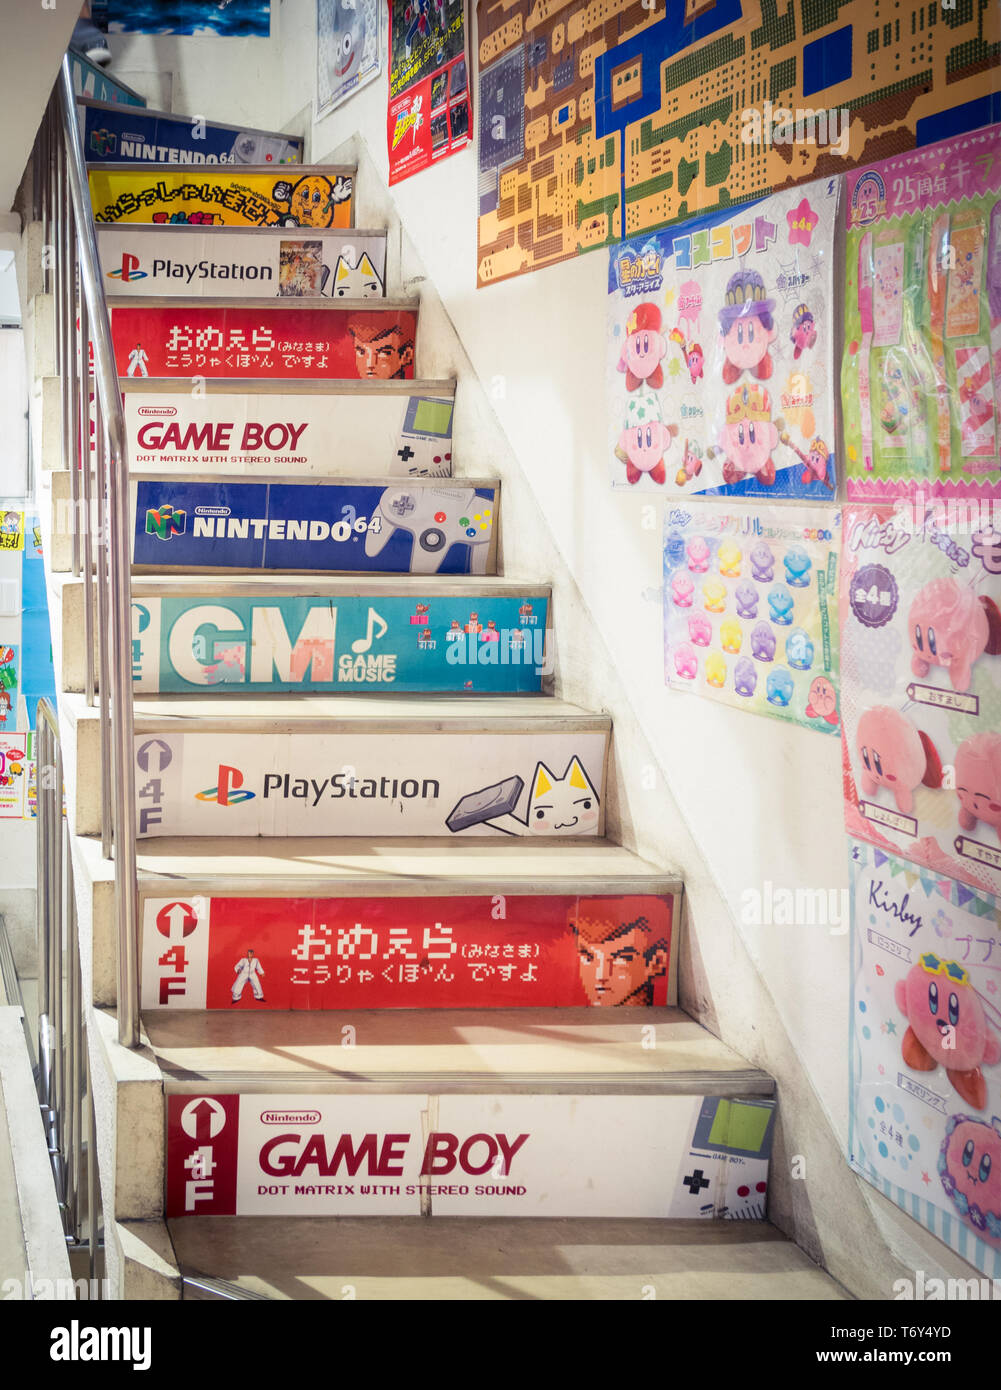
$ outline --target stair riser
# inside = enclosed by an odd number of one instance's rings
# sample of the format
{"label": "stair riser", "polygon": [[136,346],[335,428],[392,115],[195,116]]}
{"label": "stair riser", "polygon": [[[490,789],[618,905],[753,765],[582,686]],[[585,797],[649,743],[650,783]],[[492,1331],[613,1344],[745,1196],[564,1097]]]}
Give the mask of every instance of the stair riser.
{"label": "stair riser", "polygon": [[651,1006],[674,1004],[677,992],[671,975],[673,898],[648,895],[505,895],[490,896],[306,898],[233,896],[145,897],[142,906],[142,1009],[308,1010]]}
{"label": "stair riser", "polygon": [[764,1219],[775,1102],[699,1096],[573,1095],[571,1085],[565,1095],[331,1096],[294,1094],[168,1095],[167,1215],[314,1216],[630,1217]]}
{"label": "stair riser", "polygon": [[294,229],[264,229],[130,226],[97,228],[98,247],[107,298],[128,295],[134,297],[185,297],[229,295],[235,298],[281,297],[282,301],[303,297],[377,299],[385,296],[386,232],[348,229],[310,233],[308,251],[299,251],[304,238]]}
{"label": "stair riser", "polygon": [[[379,691],[433,693],[470,691],[500,693],[539,692],[545,664],[547,602],[543,599],[498,599],[481,606],[478,600],[441,600],[429,593],[417,601],[410,597],[341,599],[206,600],[155,598],[134,604],[133,672],[136,692],[219,693],[296,691],[366,693]],[[520,610],[530,602],[537,624],[523,627]],[[490,621],[498,640],[481,640]]]}
{"label": "stair riser", "polygon": [[[290,235],[299,237],[331,227],[346,228],[353,226],[353,169],[343,166],[298,166],[282,170],[266,165],[187,167],[172,163],[132,166],[127,164],[92,162],[88,164],[89,187],[95,223],[113,225],[167,223],[176,215],[191,224],[228,227],[285,226]],[[314,205],[310,195],[314,190],[322,194],[320,202]]]}
{"label": "stair riser", "polygon": [[152,299],[137,302],[123,299],[109,301],[113,348],[119,376],[173,378],[191,383],[193,379],[358,380],[414,379],[418,312],[415,302],[298,301],[285,303],[256,299],[237,304],[208,297],[193,301]]}
{"label": "stair riser", "polygon": [[254,381],[247,392],[215,391],[197,396],[172,384],[124,381],[123,388],[130,469],[133,473],[226,475],[255,474],[328,477],[451,476],[454,383],[421,383],[376,394],[365,389],[370,383],[351,383],[335,394],[318,391],[275,392]]}
{"label": "stair riser", "polygon": [[[495,574],[500,487],[495,481],[413,479],[394,485],[356,480],[299,482],[265,478],[252,481],[182,477],[132,479],[130,486],[134,566],[145,571],[323,573]],[[69,501],[70,474],[57,472],[53,477],[52,567],[64,573],[71,566],[73,530],[82,530],[83,504]],[[96,502],[92,504],[91,535],[98,536]]]}
{"label": "stair riser", "polygon": [[[450,731],[426,724],[378,733],[356,731],[328,734],[323,725],[294,732],[232,731],[223,725],[217,731],[170,733],[139,727],[136,740],[137,835],[247,836],[360,835],[364,836],[533,835],[588,837],[603,835],[603,802],[608,735],[582,719],[576,732],[532,731],[528,715],[523,732],[478,732],[459,724]],[[80,748],[80,781],[100,775]],[[84,725],[89,754],[98,752],[95,720]]]}
{"label": "stair riser", "polygon": [[[84,100],[77,103],[77,112],[85,158],[91,160],[111,160],[127,164],[233,165],[266,164],[273,165],[302,164],[303,140],[298,137],[119,104]],[[294,178],[295,170],[287,170],[285,174]]]}

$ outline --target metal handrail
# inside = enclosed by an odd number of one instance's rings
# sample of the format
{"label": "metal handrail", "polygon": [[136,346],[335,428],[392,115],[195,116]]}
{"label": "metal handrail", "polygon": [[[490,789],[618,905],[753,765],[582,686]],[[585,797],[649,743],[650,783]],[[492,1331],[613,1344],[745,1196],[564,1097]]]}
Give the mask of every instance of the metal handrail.
{"label": "metal handrail", "polygon": [[35,757],[39,871],[37,905],[40,960],[38,1020],[38,1091],[55,1186],[67,1244],[74,1249],[88,1248],[92,1289],[98,1287],[101,1241],[101,1206],[95,1118],[83,988],[70,835],[65,819],[60,736],[57,716],[49,700],[42,698],[36,708]]}
{"label": "metal handrail", "polygon": [[[139,1044],[138,919],[135,830],[134,732],[131,647],[131,536],[127,436],[81,144],[68,56],[63,62],[55,93],[55,119],[60,137],[53,140],[57,156],[50,186],[59,254],[56,293],[64,409],[64,446],[74,506],[74,570],[82,569],[85,607],[86,699],[93,704],[95,689],[93,637],[94,587],[92,533],[88,340],[92,343],[99,536],[96,597],[100,682],[96,692],[101,718],[103,768],[109,770],[102,799],[102,843],[106,858],[114,851],[118,941],[118,1037],[130,1049]],[[77,275],[80,289],[79,331],[76,324]],[[82,567],[78,532],[83,532]]]}

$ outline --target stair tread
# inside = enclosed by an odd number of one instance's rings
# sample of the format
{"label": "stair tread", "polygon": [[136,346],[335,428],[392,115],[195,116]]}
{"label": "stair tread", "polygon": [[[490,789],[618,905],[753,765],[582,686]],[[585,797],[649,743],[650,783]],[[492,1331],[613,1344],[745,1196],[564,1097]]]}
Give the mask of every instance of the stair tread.
{"label": "stair tread", "polygon": [[[246,593],[251,596],[270,596],[382,594],[391,595],[398,593],[442,598],[481,594],[486,598],[502,596],[550,596],[552,587],[550,581],[520,580],[506,575],[450,576],[334,574],[298,575],[264,572],[200,575],[147,571],[132,578],[132,597],[173,596]],[[68,573],[54,575],[57,589],[83,585],[83,580]]]}
{"label": "stair tread", "polygon": [[[638,1299],[651,1284],[658,1300],[846,1300],[847,1292],[769,1222],[649,1219],[494,1218],[487,1220],[458,1217],[430,1221],[417,1217],[215,1217],[174,1218],[167,1223],[178,1264],[184,1277],[208,1276],[273,1299],[342,1300],[349,1285],[357,1299],[480,1300]],[[205,1297],[189,1285],[184,1298]]]}
{"label": "stair tread", "polygon": [[[281,733],[284,725],[308,730],[310,725],[327,734],[337,733],[341,725],[350,725],[353,733],[368,733],[413,723],[463,725],[471,730],[494,728],[502,731],[506,723],[518,728],[525,724],[569,725],[574,731],[611,729],[611,718],[546,695],[537,697],[472,694],[432,696],[388,692],[370,696],[281,693],[262,695],[236,694],[221,708],[218,696],[188,695],[134,695],[135,732],[191,730],[196,720],[202,731],[261,723],[271,733]],[[64,695],[64,710],[76,724],[99,720],[99,708],[88,706],[82,695]]]}
{"label": "stair tread", "polygon": [[[773,1093],[772,1080],[676,1007],[610,1011],[585,1007],[557,1009],[309,1011],[281,1013],[154,1011],[144,1014],[144,1027],[169,1091],[224,1085],[234,1089],[266,1092],[352,1090],[379,1084],[422,1090],[476,1089],[490,1095],[496,1087],[575,1092],[578,1088],[626,1090],[632,1087],[678,1094]],[[342,1046],[345,1023],[357,1029],[355,1046]],[[656,1046],[643,1045],[648,1025],[656,1027]]]}
{"label": "stair tread", "polygon": [[199,883],[220,896],[226,892],[317,896],[355,886],[369,893],[514,892],[566,892],[675,893],[682,888],[678,872],[652,865],[624,847],[602,839],[557,842],[524,838],[507,840],[403,838],[385,839],[315,837],[291,838],[165,837],[137,842],[137,859],[140,889],[151,894],[184,880],[188,887]]}

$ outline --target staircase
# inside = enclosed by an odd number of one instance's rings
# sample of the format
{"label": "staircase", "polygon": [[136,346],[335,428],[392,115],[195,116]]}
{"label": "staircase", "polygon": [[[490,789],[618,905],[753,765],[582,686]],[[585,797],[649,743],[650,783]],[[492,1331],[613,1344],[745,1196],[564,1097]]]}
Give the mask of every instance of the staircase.
{"label": "staircase", "polygon": [[[35,285],[31,305],[36,439],[50,503],[47,557],[95,1121],[111,1296],[123,1298],[584,1298],[841,1297],[840,1290],[766,1221],[768,1166],[776,1117],[775,1083],[676,1007],[682,878],[641,859],[605,836],[614,732],[609,717],[562,701],[551,587],[504,573],[500,486],[451,442],[464,384],[442,378],[416,302],[385,295],[396,276],[384,233],[351,228],[342,197],[339,229],[97,226],[130,457],[131,579],[136,872],[139,1047],[119,1041],[122,916],[108,840],[109,746],[100,711],[100,661],[74,526],[82,511],[52,358],[52,295]],[[316,296],[260,296],[268,277],[227,276],[232,298],[208,296],[183,273],[152,287],[152,262],[281,265],[289,239],[322,246]],[[353,170],[302,169],[303,180],[351,182]],[[151,183],[178,170],[146,166]]]}

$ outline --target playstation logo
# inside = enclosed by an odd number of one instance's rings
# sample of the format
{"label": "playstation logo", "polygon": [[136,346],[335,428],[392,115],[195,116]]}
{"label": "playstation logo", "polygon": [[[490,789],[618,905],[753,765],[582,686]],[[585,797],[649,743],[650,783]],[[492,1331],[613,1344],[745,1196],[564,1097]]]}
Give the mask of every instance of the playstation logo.
{"label": "playstation logo", "polygon": [[235,805],[255,797],[255,793],[243,788],[243,774],[236,768],[220,765],[218,769],[217,786],[195,794],[199,801],[214,802],[221,806]]}
{"label": "playstation logo", "polygon": [[125,252],[122,256],[121,268],[106,272],[106,277],[120,279],[124,284],[147,277],[148,273],[139,269],[140,261],[138,257],[131,253]]}

